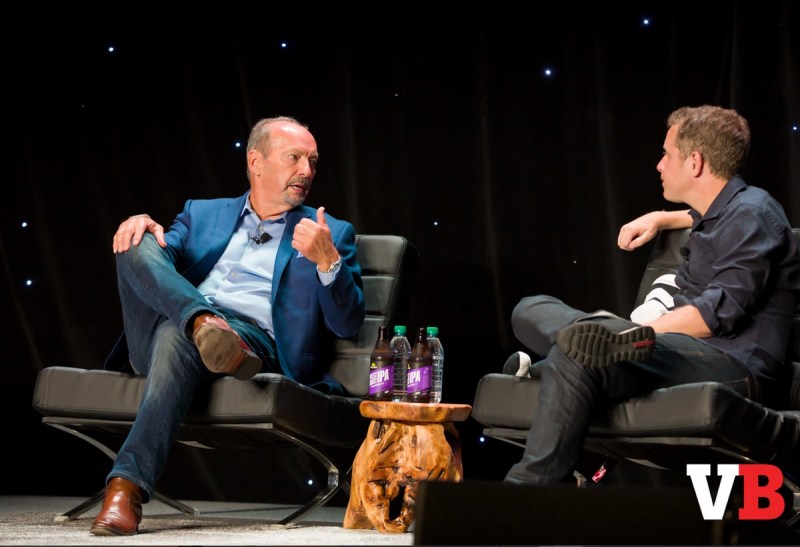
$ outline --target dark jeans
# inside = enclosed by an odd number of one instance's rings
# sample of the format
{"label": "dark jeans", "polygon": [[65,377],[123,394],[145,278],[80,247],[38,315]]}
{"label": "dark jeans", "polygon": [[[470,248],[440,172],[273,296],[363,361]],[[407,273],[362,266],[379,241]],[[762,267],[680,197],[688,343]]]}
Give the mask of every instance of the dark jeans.
{"label": "dark jeans", "polygon": [[660,388],[681,384],[705,381],[721,382],[747,397],[758,400],[757,385],[744,365],[700,340],[686,335],[670,333],[656,335],[656,342],[651,357],[644,361],[626,361],[603,367],[584,366],[567,357],[554,342],[558,331],[576,321],[583,320],[607,322],[611,328],[632,327],[635,323],[616,317],[589,316],[587,312],[577,310],[550,296],[535,296],[522,299],[512,312],[512,327],[517,338],[528,348],[543,359],[537,366],[541,369],[541,386],[538,409],[527,438],[525,451],[520,462],[512,466],[505,478],[506,482],[524,484],[549,484],[559,482],[571,474],[580,454],[589,427],[592,410],[597,401],[618,402]]}
{"label": "dark jeans", "polygon": [[162,473],[181,422],[188,409],[198,385],[220,376],[207,370],[191,337],[191,318],[202,311],[223,316],[265,363],[264,370],[279,371],[274,342],[268,334],[250,321],[236,316],[228,311],[216,309],[206,301],[196,288],[178,273],[152,235],[146,233],[140,244],[116,256],[119,294],[131,364],[136,374],[147,376],[141,402],[136,418],[107,478],[120,477],[129,480],[145,491],[144,501],[150,501],[155,483]]}

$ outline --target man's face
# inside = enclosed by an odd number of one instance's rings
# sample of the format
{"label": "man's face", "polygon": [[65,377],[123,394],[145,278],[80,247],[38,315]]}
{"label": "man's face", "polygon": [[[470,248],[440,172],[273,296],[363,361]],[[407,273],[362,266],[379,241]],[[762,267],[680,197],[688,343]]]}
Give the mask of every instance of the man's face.
{"label": "man's face", "polygon": [[674,125],[668,129],[663,146],[663,156],[657,165],[657,169],[661,175],[664,198],[668,201],[678,203],[686,203],[688,192],[691,188],[693,179],[689,165],[692,160],[691,155],[683,160],[675,142],[678,126]]}
{"label": "man's face", "polygon": [[291,123],[282,122],[271,129],[269,149],[265,157],[259,150],[255,166],[260,175],[257,179],[257,183],[267,194],[272,195],[290,207],[301,205],[308,196],[316,170],[318,155],[315,139],[307,129]]}

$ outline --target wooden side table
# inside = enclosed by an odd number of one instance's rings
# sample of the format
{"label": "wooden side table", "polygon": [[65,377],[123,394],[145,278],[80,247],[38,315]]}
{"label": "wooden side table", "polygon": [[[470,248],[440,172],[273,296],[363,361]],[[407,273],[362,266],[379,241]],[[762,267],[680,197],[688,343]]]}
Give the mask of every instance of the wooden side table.
{"label": "wooden side table", "polygon": [[414,520],[417,484],[425,480],[445,480],[461,482],[463,474],[459,436],[453,422],[467,420],[473,408],[469,405],[365,401],[360,403],[360,413],[371,420],[367,435],[356,455],[353,466],[349,500],[343,524],[348,529],[375,529],[381,532],[404,533]]}

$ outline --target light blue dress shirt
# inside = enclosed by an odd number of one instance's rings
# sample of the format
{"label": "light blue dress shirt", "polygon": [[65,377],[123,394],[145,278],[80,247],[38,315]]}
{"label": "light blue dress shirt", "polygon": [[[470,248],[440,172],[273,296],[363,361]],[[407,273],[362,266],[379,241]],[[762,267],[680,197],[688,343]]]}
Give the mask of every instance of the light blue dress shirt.
{"label": "light blue dress shirt", "polygon": [[[260,221],[250,204],[249,195],[241,214],[239,227],[234,233],[221,257],[204,281],[197,288],[211,304],[234,312],[240,316],[251,318],[274,338],[271,301],[272,297],[273,273],[278,249],[286,226],[285,213],[278,219]],[[327,286],[333,281],[338,270],[328,273],[318,272],[318,276],[322,284]],[[265,232],[271,236],[266,242],[260,243]]]}

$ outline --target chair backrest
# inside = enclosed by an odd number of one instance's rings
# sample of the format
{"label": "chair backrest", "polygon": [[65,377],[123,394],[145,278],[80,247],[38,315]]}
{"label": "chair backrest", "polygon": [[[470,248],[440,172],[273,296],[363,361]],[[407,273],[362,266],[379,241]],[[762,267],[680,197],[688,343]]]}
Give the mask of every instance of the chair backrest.
{"label": "chair backrest", "polygon": [[640,283],[639,288],[634,306],[638,306],[643,303],[654,281],[663,274],[676,273],[678,268],[682,263],[684,259],[679,250],[688,242],[690,229],[664,230],[660,231],[652,242],[653,247],[643,276]]}
{"label": "chair backrest", "polygon": [[366,305],[366,319],[356,338],[336,340],[330,372],[353,396],[363,396],[368,393],[369,375],[369,359],[376,340],[379,325],[405,324],[416,277],[419,253],[412,243],[402,236],[391,235],[357,234],[356,239],[358,261],[361,267]]}
{"label": "chair backrest", "polygon": [[[656,278],[667,273],[675,273],[684,259],[680,251],[688,240],[690,229],[662,230],[653,241],[653,245],[646,269],[639,286],[635,306],[641,304],[644,300]],[[781,408],[800,410],[800,309],[796,309],[794,317],[787,352],[786,361],[791,365],[785,368],[786,377],[783,382],[787,388],[786,395],[788,401],[781,401]],[[800,248],[800,228],[792,228],[793,234]]]}

